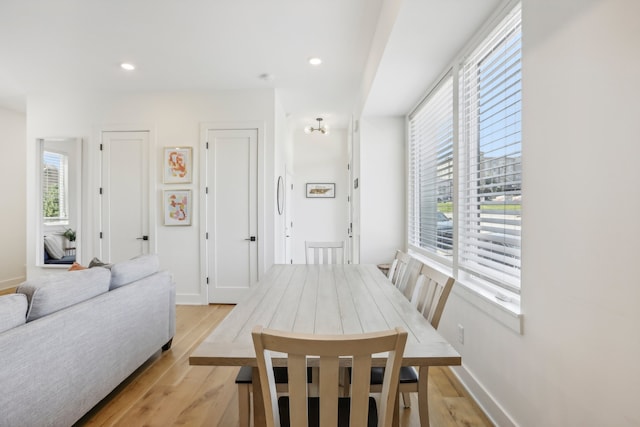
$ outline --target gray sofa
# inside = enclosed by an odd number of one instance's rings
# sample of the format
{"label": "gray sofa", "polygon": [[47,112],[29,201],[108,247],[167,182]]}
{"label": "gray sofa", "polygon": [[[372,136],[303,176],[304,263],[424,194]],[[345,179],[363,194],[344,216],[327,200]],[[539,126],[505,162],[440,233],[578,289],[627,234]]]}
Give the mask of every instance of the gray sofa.
{"label": "gray sofa", "polygon": [[111,269],[101,267],[62,273],[28,281],[19,286],[16,293],[0,297],[0,426],[40,427],[45,426],[71,426],[147,360],[161,349],[168,350],[175,331],[175,284],[167,271],[158,271],[158,258],[154,255],[148,255],[112,265]]}

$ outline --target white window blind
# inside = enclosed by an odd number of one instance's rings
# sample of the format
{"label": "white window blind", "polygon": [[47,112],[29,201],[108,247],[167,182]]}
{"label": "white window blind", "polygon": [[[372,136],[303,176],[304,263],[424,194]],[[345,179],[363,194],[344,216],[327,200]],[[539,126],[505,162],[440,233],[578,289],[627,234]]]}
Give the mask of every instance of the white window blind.
{"label": "white window blind", "polygon": [[460,92],[459,113],[460,126],[459,159],[458,230],[459,235],[458,256],[458,268],[519,293],[520,283],[521,213],[521,13],[518,5],[464,62],[460,70],[459,83]]}
{"label": "white window blind", "polygon": [[43,151],[43,157],[42,186],[43,216],[45,223],[54,224],[63,224],[68,222],[68,156],[66,155],[49,151]]}
{"label": "white window blind", "polygon": [[451,257],[453,246],[453,125],[453,77],[449,75],[443,79],[437,87],[409,117],[409,178],[408,193],[409,207],[408,230],[409,244],[446,257]]}

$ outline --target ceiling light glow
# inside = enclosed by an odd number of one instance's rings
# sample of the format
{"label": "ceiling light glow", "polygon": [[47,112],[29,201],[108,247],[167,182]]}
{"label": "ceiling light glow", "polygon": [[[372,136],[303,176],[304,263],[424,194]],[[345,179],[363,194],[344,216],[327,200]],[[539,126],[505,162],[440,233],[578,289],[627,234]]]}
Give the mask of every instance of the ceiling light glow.
{"label": "ceiling light glow", "polygon": [[309,58],[308,62],[312,65],[317,66],[321,64],[322,64],[322,59],[317,57],[311,57],[313,58]]}
{"label": "ceiling light glow", "polygon": [[135,70],[136,66],[130,63],[123,63],[120,65],[122,69],[129,71],[131,71]]}

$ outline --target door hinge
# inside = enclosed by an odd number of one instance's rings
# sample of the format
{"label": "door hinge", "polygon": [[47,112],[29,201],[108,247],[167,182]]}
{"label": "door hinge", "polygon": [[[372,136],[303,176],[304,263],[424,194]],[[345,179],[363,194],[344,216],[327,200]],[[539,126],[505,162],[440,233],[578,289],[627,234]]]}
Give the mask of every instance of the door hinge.
{"label": "door hinge", "polygon": [[205,193],[208,194],[209,193],[208,189],[208,185],[205,189]]}
{"label": "door hinge", "polygon": [[99,146],[99,150],[102,151],[103,151],[103,146],[102,142]]}
{"label": "door hinge", "polygon": [[207,277],[206,280],[207,286],[209,283],[209,277]]}
{"label": "door hinge", "polygon": [[103,238],[103,234],[101,231],[99,234],[99,238],[102,239]]}
{"label": "door hinge", "polygon": [[346,201],[350,202],[350,196],[348,196],[348,200]]}
{"label": "door hinge", "polygon": [[291,189],[292,191],[294,187],[292,183],[291,185]]}
{"label": "door hinge", "polygon": [[350,164],[348,164],[347,167],[348,170],[350,170]]}
{"label": "door hinge", "polygon": [[103,189],[101,186],[99,189],[99,194],[102,195],[103,193]]}
{"label": "door hinge", "polygon": [[205,234],[205,239],[209,240],[207,239],[209,239],[209,234],[207,231]]}
{"label": "door hinge", "polygon": [[206,149],[209,149],[209,142],[206,142]]}

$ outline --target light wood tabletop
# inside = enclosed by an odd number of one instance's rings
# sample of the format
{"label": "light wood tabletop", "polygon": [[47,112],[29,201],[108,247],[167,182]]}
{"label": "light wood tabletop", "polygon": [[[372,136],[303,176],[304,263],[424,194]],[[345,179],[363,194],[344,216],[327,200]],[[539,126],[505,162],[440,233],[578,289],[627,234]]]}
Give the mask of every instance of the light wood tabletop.
{"label": "light wood tabletop", "polygon": [[[268,328],[292,332],[340,335],[386,330],[400,326],[409,333],[402,362],[403,366],[448,366],[461,364],[461,357],[457,352],[386,278],[375,265],[349,264],[306,265],[274,265],[251,291],[247,298],[236,306],[219,326],[202,342],[190,356],[189,361],[190,365],[236,366],[257,366],[251,335],[254,326],[259,325]],[[262,425],[260,406],[262,399],[258,382],[254,371],[254,390],[255,426]],[[386,361],[386,354],[378,354],[373,361],[374,365],[383,366]],[[424,376],[420,371],[421,383],[419,387],[426,394],[426,368]],[[286,366],[286,356],[274,359],[274,365]],[[421,425],[428,425],[428,417]],[[348,365],[349,361],[345,359],[344,364]]]}

